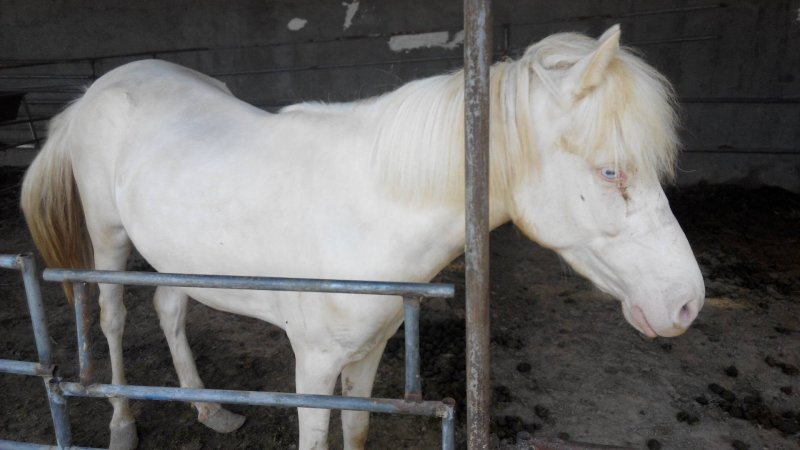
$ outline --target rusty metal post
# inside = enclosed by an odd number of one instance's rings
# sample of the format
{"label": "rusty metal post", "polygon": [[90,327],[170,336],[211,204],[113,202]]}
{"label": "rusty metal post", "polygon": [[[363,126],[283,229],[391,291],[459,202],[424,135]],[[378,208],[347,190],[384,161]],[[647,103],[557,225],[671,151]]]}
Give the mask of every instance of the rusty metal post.
{"label": "rusty metal post", "polygon": [[490,0],[464,0],[465,39],[464,60],[465,96],[466,191],[466,242],[465,246],[466,276],[466,319],[467,339],[466,346],[467,372],[467,443],[470,450],[487,449],[489,445],[489,427],[491,411],[490,371],[489,290],[489,102],[490,68],[492,57],[492,20]]}

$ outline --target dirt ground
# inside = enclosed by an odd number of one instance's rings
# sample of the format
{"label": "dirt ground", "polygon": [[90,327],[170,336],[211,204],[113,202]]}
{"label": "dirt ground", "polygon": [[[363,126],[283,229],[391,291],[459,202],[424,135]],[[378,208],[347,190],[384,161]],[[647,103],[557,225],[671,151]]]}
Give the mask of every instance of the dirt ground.
{"label": "dirt ground", "polygon": [[[647,340],[625,322],[618,304],[565,267],[555,255],[527,241],[512,225],[503,226],[492,234],[492,380],[494,392],[493,440],[499,448],[512,447],[517,432],[527,430],[535,436],[645,449],[798,449],[800,438],[800,196],[776,189],[747,189],[729,186],[700,186],[670,191],[671,205],[692,244],[706,280],[707,302],[694,327],[680,338]],[[187,332],[207,387],[250,390],[293,391],[293,359],[287,338],[279,329],[259,321],[219,312],[194,303],[189,312]],[[290,409],[230,406],[249,418],[241,429],[229,435],[218,435],[199,424],[187,404],[133,401],[142,449],[211,449],[294,448],[297,434],[296,412]],[[457,259],[436,280],[457,284],[459,294],[455,300],[426,302],[422,310],[423,387],[426,399],[455,398],[459,404],[457,438],[459,447],[464,447],[464,354],[463,263]],[[124,342],[128,381],[133,384],[178,386],[177,379],[150,300],[151,289],[127,289],[125,302],[129,312]],[[0,439],[55,443],[41,380],[0,373]],[[0,359],[34,360],[36,355],[20,278],[14,271],[0,271]],[[375,449],[438,449],[440,422],[434,419],[373,414],[368,447]],[[60,374],[67,379],[76,379],[74,319],[57,285],[44,283],[44,299]],[[0,254],[33,250],[16,205],[20,170],[0,171]],[[75,445],[106,447],[111,406],[103,399],[68,399]],[[402,329],[390,342],[379,370],[374,396],[401,398],[403,389]],[[110,381],[106,346],[95,318],[93,334],[98,380]],[[337,412],[332,413],[331,448],[342,448]],[[146,270],[146,263],[133,259],[131,269]]]}

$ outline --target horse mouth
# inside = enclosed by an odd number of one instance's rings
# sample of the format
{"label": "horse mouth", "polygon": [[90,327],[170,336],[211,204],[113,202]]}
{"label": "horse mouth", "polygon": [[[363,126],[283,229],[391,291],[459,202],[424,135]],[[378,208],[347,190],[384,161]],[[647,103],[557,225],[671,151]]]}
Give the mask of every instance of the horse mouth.
{"label": "horse mouth", "polygon": [[656,338],[658,335],[654,330],[647,320],[646,316],[639,306],[633,306],[631,309],[632,320],[639,330],[649,338]]}

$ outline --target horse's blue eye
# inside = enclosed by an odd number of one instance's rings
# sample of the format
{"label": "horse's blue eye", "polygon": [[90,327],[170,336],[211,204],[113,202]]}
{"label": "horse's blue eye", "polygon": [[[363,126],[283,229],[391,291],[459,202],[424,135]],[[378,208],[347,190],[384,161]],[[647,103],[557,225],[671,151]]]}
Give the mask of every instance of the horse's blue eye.
{"label": "horse's blue eye", "polygon": [[607,168],[601,170],[601,173],[603,177],[609,180],[615,180],[618,176],[618,172],[614,169]]}

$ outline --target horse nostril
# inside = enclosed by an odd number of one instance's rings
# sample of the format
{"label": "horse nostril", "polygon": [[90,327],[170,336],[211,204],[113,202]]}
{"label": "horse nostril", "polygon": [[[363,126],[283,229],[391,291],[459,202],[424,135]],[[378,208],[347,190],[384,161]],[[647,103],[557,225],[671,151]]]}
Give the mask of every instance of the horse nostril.
{"label": "horse nostril", "polygon": [[683,305],[679,311],[678,316],[678,323],[682,325],[688,327],[695,318],[697,314],[697,310],[694,306],[694,301],[690,301]]}

